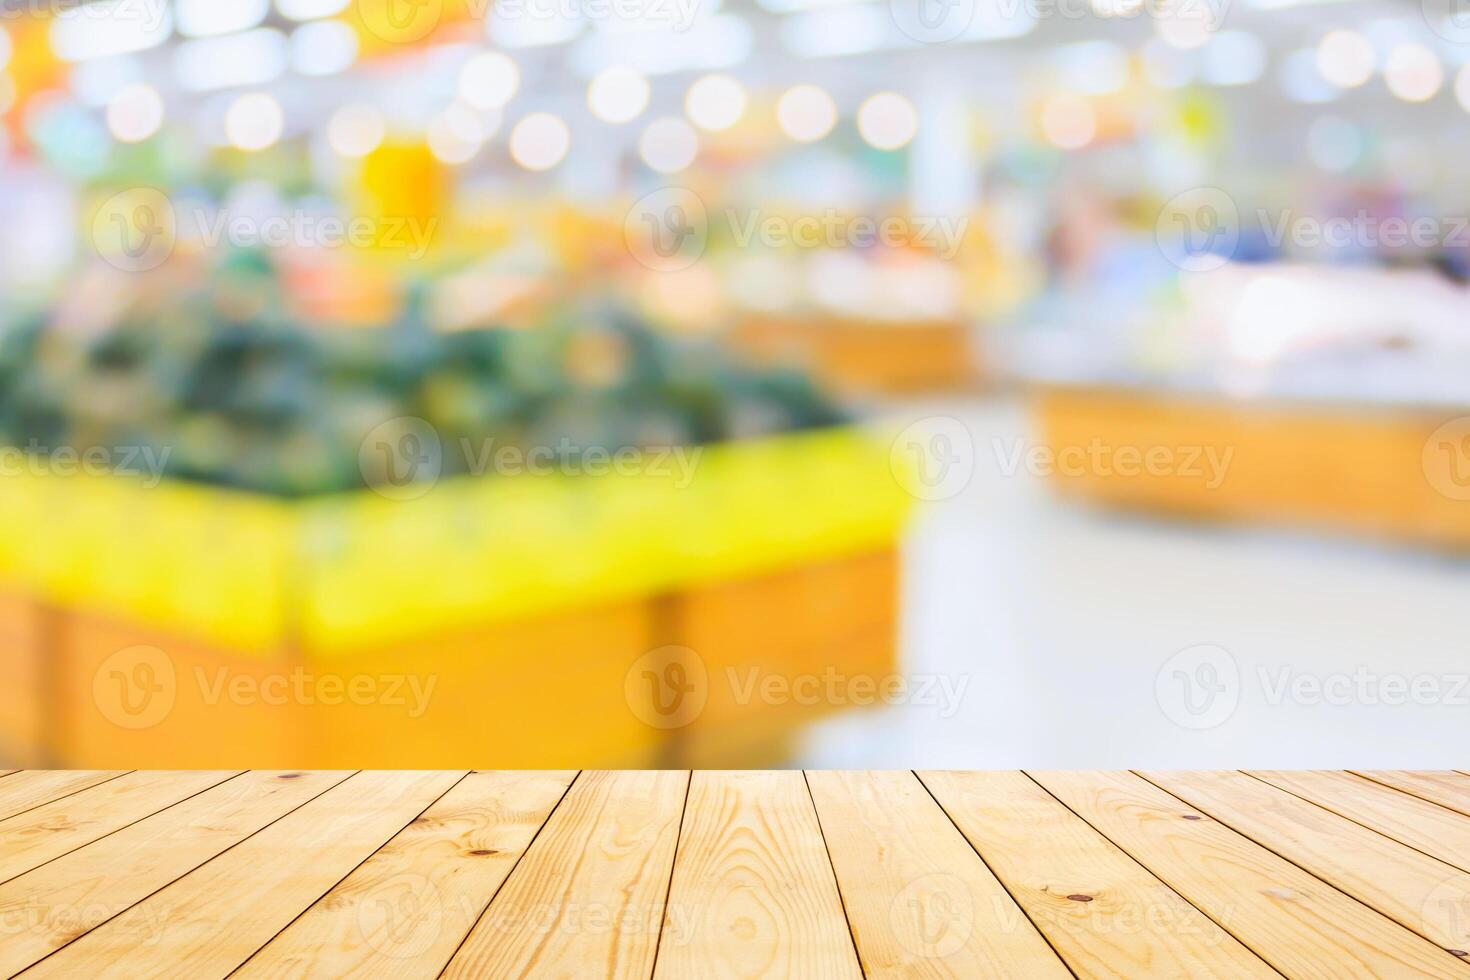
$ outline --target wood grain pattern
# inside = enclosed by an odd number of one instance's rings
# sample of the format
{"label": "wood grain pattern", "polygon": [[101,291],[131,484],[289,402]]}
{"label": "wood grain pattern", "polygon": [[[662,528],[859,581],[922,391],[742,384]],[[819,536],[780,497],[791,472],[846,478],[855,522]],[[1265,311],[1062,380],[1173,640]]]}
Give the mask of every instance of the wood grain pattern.
{"label": "wood grain pattern", "polygon": [[[464,772],[367,772],[349,778],[253,836],[63,948],[27,972],[27,977],[109,978],[226,976],[464,776]],[[131,963],[127,955],[145,939],[162,944],[168,958]]]}
{"label": "wood grain pattern", "polygon": [[0,975],[6,976],[30,966],[176,880],[350,776],[347,772],[304,772],[253,771],[216,786],[16,878],[0,886],[0,923],[6,930],[0,945]]}
{"label": "wood grain pattern", "polygon": [[29,810],[0,823],[0,883],[7,880],[237,775],[238,771],[155,772],[133,772]]}
{"label": "wood grain pattern", "polygon": [[663,926],[655,977],[749,978],[780,976],[811,978],[862,978],[861,972],[812,800],[801,771],[775,772],[698,772],[693,775]]}
{"label": "wood grain pattern", "polygon": [[1470,949],[1470,874],[1404,846],[1385,836],[1243,773],[1145,773],[1141,775],[1190,804],[1446,949]]}
{"label": "wood grain pattern", "polygon": [[1354,774],[1470,816],[1470,775],[1454,771],[1364,771],[1354,772]]}
{"label": "wood grain pattern", "polygon": [[864,971],[868,977],[976,977],[985,976],[1068,977],[1065,966],[911,772],[812,772],[808,778]]}
{"label": "wood grain pattern", "polygon": [[1340,773],[582,772],[0,772],[0,906],[0,977],[373,978],[600,977],[670,980],[747,977],[840,978],[1294,977],[1470,977],[1470,871],[1457,864],[1470,826],[1459,773]]}
{"label": "wood grain pattern", "polygon": [[444,978],[533,976],[552,978],[648,978],[653,968],[689,779],[687,771],[583,773],[574,784],[445,971]]}
{"label": "wood grain pattern", "polygon": [[1464,815],[1418,798],[1343,772],[1297,772],[1263,771],[1254,774],[1261,779],[1310,800],[1331,811],[1463,870],[1470,871],[1470,820]]}
{"label": "wood grain pattern", "polygon": [[1464,977],[1469,966],[1410,931],[1131,773],[1032,772],[1032,777],[1053,794],[1272,965],[1290,977],[1319,978],[1406,976]]}
{"label": "wood grain pattern", "polygon": [[1021,772],[924,772],[921,779],[993,871],[1079,977],[1274,977],[1277,973],[1226,932]]}
{"label": "wood grain pattern", "polygon": [[233,976],[270,978],[338,976],[396,978],[438,976],[577,775],[569,772],[475,772],[467,776],[253,957]]}
{"label": "wood grain pattern", "polygon": [[47,803],[126,774],[126,770],[78,770],[60,771],[28,770],[16,773],[0,782],[0,820],[5,820]]}

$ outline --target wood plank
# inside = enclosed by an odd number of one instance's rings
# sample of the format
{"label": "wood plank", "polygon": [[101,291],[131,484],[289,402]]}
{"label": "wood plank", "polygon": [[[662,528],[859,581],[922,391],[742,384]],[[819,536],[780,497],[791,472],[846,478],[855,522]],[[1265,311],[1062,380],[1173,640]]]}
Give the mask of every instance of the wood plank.
{"label": "wood plank", "polygon": [[1454,773],[1036,773],[836,773],[762,772],[636,773],[44,773],[0,770],[0,789],[19,779],[0,827],[0,976],[271,977],[591,976],[680,978],[730,976],[1059,976],[1271,976],[1468,976],[1470,920],[1470,817],[1419,795],[1456,802],[1464,777]]}
{"label": "wood plank", "polygon": [[443,969],[575,778],[576,772],[472,772],[234,973],[234,978],[338,977],[435,978]]}
{"label": "wood plank", "polygon": [[1213,819],[1202,818],[1197,811],[1132,773],[1047,772],[1031,774],[1048,790],[1188,900],[1214,919],[1274,967],[1291,977],[1320,978],[1405,976],[1466,977],[1467,964]]}
{"label": "wood plank", "polygon": [[1226,772],[1169,773],[1147,772],[1140,774],[1176,796],[1449,951],[1470,949],[1470,874],[1404,846],[1380,834],[1246,774]]}
{"label": "wood plank", "polygon": [[5,820],[50,802],[118,777],[125,774],[128,770],[27,770],[17,772],[0,782],[0,820]]}
{"label": "wood plank", "polygon": [[501,976],[647,978],[652,972],[689,778],[684,771],[584,772],[573,785],[442,975],[446,978]]}
{"label": "wood plank", "polygon": [[1312,801],[1329,810],[1465,871],[1470,871],[1470,817],[1348,773],[1260,771],[1253,774],[1261,779]]}
{"label": "wood plank", "polygon": [[[465,775],[457,772],[365,772],[351,777],[231,849],[55,953],[27,972],[27,977],[223,977],[236,968]],[[138,941],[144,934],[152,940],[145,946]]]}
{"label": "wood plank", "polygon": [[0,883],[71,851],[87,844],[240,773],[236,771],[143,771],[130,773],[28,811],[0,823]]}
{"label": "wood plank", "polygon": [[1437,771],[1355,771],[1355,775],[1399,790],[1403,792],[1470,816],[1470,777],[1458,771],[1441,770]]}
{"label": "wood plank", "polygon": [[920,778],[1014,898],[1079,977],[1277,977],[1276,971],[1021,772],[924,772]]}
{"label": "wood plank", "polygon": [[675,978],[709,976],[734,977],[862,978],[861,972],[812,799],[800,771],[698,772],[693,774],[659,945],[655,976]]}
{"label": "wood plank", "polygon": [[863,969],[868,977],[1069,977],[1069,973],[1039,933],[911,772],[811,772],[807,775]]}
{"label": "wood plank", "polygon": [[0,886],[0,923],[9,926],[0,947],[0,976],[8,976],[31,965],[196,868],[350,776],[345,772],[252,771],[216,786],[16,878]]}

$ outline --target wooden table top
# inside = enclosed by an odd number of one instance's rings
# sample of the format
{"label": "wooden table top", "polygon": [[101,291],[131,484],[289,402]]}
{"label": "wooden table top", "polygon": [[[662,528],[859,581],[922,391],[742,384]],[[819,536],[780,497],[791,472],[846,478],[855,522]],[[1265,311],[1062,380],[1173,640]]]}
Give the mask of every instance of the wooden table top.
{"label": "wooden table top", "polygon": [[1470,775],[1451,772],[636,772],[179,772],[23,771],[0,774],[0,975],[75,977],[681,977],[1267,977],[1470,977]]}

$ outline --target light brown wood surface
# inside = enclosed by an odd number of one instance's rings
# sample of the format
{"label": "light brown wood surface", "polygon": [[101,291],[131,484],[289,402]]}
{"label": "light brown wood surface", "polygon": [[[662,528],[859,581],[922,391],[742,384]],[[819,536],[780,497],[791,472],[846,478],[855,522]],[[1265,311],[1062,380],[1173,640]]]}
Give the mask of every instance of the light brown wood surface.
{"label": "light brown wood surface", "polygon": [[1470,875],[1453,849],[1470,829],[1458,773],[574,772],[0,772],[0,925],[0,977],[548,977],[717,978],[998,977],[1470,977]]}
{"label": "light brown wood surface", "polygon": [[0,823],[0,882],[6,881],[234,776],[236,772],[190,771],[182,772],[133,772],[34,808]]}
{"label": "light brown wood surface", "polygon": [[913,774],[906,772],[811,772],[808,776],[865,973],[870,977],[978,977],[1013,973],[1039,978],[1068,976],[1063,964]]}
{"label": "light brown wood surface", "polygon": [[1453,771],[1357,771],[1355,774],[1406,793],[1441,805],[1466,815],[1470,815],[1470,774]]}
{"label": "light brown wood surface", "polygon": [[653,968],[689,780],[688,772],[591,772],[581,774],[444,973],[445,978],[528,976],[579,978],[592,974],[616,978],[649,976]]}
{"label": "light brown wood surface", "polygon": [[1310,800],[1340,815],[1465,870],[1470,870],[1470,824],[1457,812],[1346,773],[1336,772],[1259,772],[1258,776],[1265,781]]}
{"label": "light brown wood surface", "polygon": [[0,782],[0,820],[8,819],[45,804],[123,775],[125,771],[56,771],[34,770],[13,773]]}
{"label": "light brown wood surface", "polygon": [[801,771],[712,772],[694,772],[664,919],[656,976],[731,978],[782,976],[836,980],[862,977],[812,799]]}
{"label": "light brown wood surface", "polygon": [[1321,978],[1407,976],[1441,977],[1470,976],[1470,967],[1416,934],[1232,829],[1132,773],[1047,772],[1034,774],[1040,784],[1287,976]]}
{"label": "light brown wood surface", "polygon": [[1274,971],[1220,927],[1024,774],[1015,772],[925,772],[920,777],[965,836],[1079,977],[1120,977],[1161,976],[1239,978],[1276,976]]}
{"label": "light brown wood surface", "polygon": [[[226,976],[255,952],[462,777],[463,772],[383,773],[357,774],[58,951],[29,971],[35,977],[110,978]],[[170,956],[140,963],[127,954],[144,942],[170,950]]]}
{"label": "light brown wood surface", "polygon": [[345,779],[347,772],[290,773],[254,770],[223,783],[0,885],[0,922],[24,927],[11,929],[0,944],[0,975],[8,976],[35,963],[136,904]]}
{"label": "light brown wood surface", "polygon": [[400,978],[414,976],[437,977],[575,778],[575,772],[471,773],[368,859],[257,954],[234,976],[270,978],[332,976]]}
{"label": "light brown wood surface", "polygon": [[1450,897],[1470,898],[1470,874],[1423,854],[1411,851],[1365,827],[1343,821],[1324,808],[1241,773],[1144,773],[1145,778],[1216,819],[1227,821],[1236,830],[1343,891],[1448,949],[1470,947],[1470,923],[1456,903],[1439,900]]}

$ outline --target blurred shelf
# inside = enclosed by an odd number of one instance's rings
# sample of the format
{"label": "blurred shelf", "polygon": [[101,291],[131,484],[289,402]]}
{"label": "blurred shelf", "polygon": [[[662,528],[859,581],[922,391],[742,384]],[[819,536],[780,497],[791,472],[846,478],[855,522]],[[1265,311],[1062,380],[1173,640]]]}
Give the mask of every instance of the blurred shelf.
{"label": "blurred shelf", "polygon": [[958,392],[976,389],[985,378],[972,336],[974,328],[964,320],[894,321],[843,318],[826,315],[790,316],[748,315],[738,318],[728,338],[732,348],[759,362],[798,363],[822,381],[838,389],[880,394],[911,394]]}
{"label": "blurred shelf", "polygon": [[1414,542],[1455,551],[1470,550],[1470,411],[1399,406],[1233,398],[1205,393],[1089,386],[1034,385],[1032,391],[1041,437],[1052,462],[1052,482],[1059,494],[1108,506],[1206,519],[1323,530]]}

